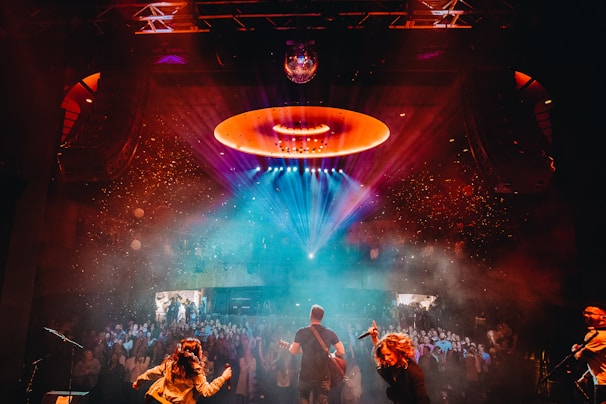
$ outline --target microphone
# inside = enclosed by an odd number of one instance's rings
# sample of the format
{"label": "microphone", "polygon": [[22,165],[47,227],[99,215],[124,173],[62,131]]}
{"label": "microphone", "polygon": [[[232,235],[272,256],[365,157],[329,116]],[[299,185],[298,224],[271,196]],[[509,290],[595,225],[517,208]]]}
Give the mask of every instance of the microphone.
{"label": "microphone", "polygon": [[[226,381],[227,389],[230,390],[231,390],[231,378]],[[230,368],[230,364],[228,363],[225,364],[225,369]]]}
{"label": "microphone", "polygon": [[367,332],[357,337],[357,339],[362,339],[372,334],[369,332]]}

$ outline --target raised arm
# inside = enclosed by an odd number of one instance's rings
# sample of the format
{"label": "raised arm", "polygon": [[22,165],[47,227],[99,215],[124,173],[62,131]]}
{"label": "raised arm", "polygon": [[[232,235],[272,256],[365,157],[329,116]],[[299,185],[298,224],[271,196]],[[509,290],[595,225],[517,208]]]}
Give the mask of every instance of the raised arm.
{"label": "raised arm", "polygon": [[379,341],[379,332],[375,321],[373,319],[372,324],[371,328],[370,326],[369,328],[367,332],[368,332],[372,339],[373,343],[373,345],[377,345],[377,344]]}

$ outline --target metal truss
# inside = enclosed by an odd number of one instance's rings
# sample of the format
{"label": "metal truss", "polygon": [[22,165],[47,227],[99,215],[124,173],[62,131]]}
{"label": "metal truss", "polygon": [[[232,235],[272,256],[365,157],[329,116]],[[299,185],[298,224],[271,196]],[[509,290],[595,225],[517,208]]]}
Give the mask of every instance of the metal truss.
{"label": "metal truss", "polygon": [[75,22],[90,25],[96,34],[103,34],[113,30],[126,28],[137,34],[205,33],[220,30],[252,31],[257,30],[322,30],[334,27],[350,29],[380,28],[391,29],[470,29],[480,25],[488,25],[504,29],[513,26],[519,14],[515,6],[504,0],[382,0],[344,0],[340,1],[318,0],[219,0],[214,1],[180,2],[159,2],[130,4],[47,6],[42,8],[17,10],[17,19],[1,28],[13,36],[32,36],[49,31],[70,28]]}

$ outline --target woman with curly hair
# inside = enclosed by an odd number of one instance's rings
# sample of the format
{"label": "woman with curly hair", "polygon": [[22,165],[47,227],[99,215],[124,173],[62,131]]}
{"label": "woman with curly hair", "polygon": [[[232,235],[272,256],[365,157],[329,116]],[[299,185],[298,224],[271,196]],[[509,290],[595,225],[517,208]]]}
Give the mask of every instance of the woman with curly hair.
{"label": "woman with curly hair", "polygon": [[161,363],[142,374],[133,382],[132,386],[136,391],[140,386],[141,381],[155,381],[146,392],[146,396],[151,402],[189,404],[195,404],[200,395],[207,397],[215,395],[232,376],[231,367],[226,367],[220,376],[209,382],[207,381],[205,364],[202,360],[202,349],[200,341],[195,338],[185,338],[178,343],[173,354]]}
{"label": "woman with curly hair", "polygon": [[387,383],[386,396],[396,404],[429,404],[430,400],[426,389],[423,369],[414,361],[415,349],[412,339],[404,333],[389,333],[379,339],[377,325],[373,320],[373,325],[367,330],[372,339],[374,346],[374,355],[377,366],[377,372]]}

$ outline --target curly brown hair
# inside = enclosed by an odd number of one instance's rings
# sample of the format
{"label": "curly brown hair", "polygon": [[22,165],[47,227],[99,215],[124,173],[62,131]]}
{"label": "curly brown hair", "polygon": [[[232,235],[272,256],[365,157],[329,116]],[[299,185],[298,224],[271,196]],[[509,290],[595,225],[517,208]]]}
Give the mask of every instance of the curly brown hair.
{"label": "curly brown hair", "polygon": [[202,349],[201,342],[196,338],[184,338],[177,344],[173,353],[170,358],[173,364],[172,369],[172,376],[179,378],[188,378],[204,372],[204,366],[201,359],[202,355]]}
{"label": "curly brown hair", "polygon": [[376,344],[374,352],[377,365],[382,366],[386,364],[382,349],[384,347],[389,351],[395,354],[398,358],[397,362],[403,367],[407,368],[409,360],[414,359],[415,353],[415,349],[413,341],[408,335],[401,333],[388,333]]}

